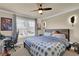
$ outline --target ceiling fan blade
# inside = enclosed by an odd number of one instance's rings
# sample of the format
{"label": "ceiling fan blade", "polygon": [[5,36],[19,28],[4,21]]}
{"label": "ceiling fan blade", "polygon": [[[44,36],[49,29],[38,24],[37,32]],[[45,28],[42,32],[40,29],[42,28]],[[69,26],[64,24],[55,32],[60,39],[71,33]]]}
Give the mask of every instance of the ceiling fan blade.
{"label": "ceiling fan blade", "polygon": [[52,10],[52,8],[42,8],[42,10],[46,11],[47,10]]}
{"label": "ceiling fan blade", "polygon": [[34,10],[31,12],[38,11],[38,8],[37,10]]}

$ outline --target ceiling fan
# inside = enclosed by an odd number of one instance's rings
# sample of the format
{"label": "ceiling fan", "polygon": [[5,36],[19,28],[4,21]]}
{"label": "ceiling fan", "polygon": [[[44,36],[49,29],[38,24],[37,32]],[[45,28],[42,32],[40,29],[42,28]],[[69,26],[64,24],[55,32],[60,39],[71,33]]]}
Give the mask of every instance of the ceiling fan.
{"label": "ceiling fan", "polygon": [[43,10],[44,11],[52,10],[52,8],[43,8],[41,3],[40,5],[39,3],[39,8],[36,10],[32,10],[34,11],[38,11],[38,13],[42,15],[43,14]]}

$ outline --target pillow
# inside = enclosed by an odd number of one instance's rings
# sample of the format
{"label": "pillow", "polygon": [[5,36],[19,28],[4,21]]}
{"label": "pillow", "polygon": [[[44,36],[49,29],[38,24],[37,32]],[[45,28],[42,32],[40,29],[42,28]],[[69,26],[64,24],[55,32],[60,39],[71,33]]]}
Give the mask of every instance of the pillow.
{"label": "pillow", "polygon": [[65,34],[54,34],[51,36],[62,39],[66,39]]}
{"label": "pillow", "polygon": [[46,32],[45,31],[44,36],[51,36],[51,33],[50,32]]}

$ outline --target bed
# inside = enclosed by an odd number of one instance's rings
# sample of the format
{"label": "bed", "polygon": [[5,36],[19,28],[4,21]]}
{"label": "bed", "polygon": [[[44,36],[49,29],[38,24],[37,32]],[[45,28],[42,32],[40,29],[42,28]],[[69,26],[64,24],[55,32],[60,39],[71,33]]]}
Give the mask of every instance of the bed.
{"label": "bed", "polygon": [[[27,37],[24,41],[24,47],[27,48],[31,55],[36,56],[59,56],[63,55],[66,49],[67,46],[68,48],[69,44],[67,37],[66,39],[54,37],[52,36],[30,36],[32,37]],[[66,30],[68,31],[67,28]]]}

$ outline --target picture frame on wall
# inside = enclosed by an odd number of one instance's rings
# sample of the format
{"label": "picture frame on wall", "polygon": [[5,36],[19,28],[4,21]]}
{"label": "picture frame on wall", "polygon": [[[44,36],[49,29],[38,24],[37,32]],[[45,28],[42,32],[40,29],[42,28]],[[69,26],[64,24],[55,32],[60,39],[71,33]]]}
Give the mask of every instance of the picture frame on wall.
{"label": "picture frame on wall", "polygon": [[1,17],[1,31],[12,31],[12,18]]}

